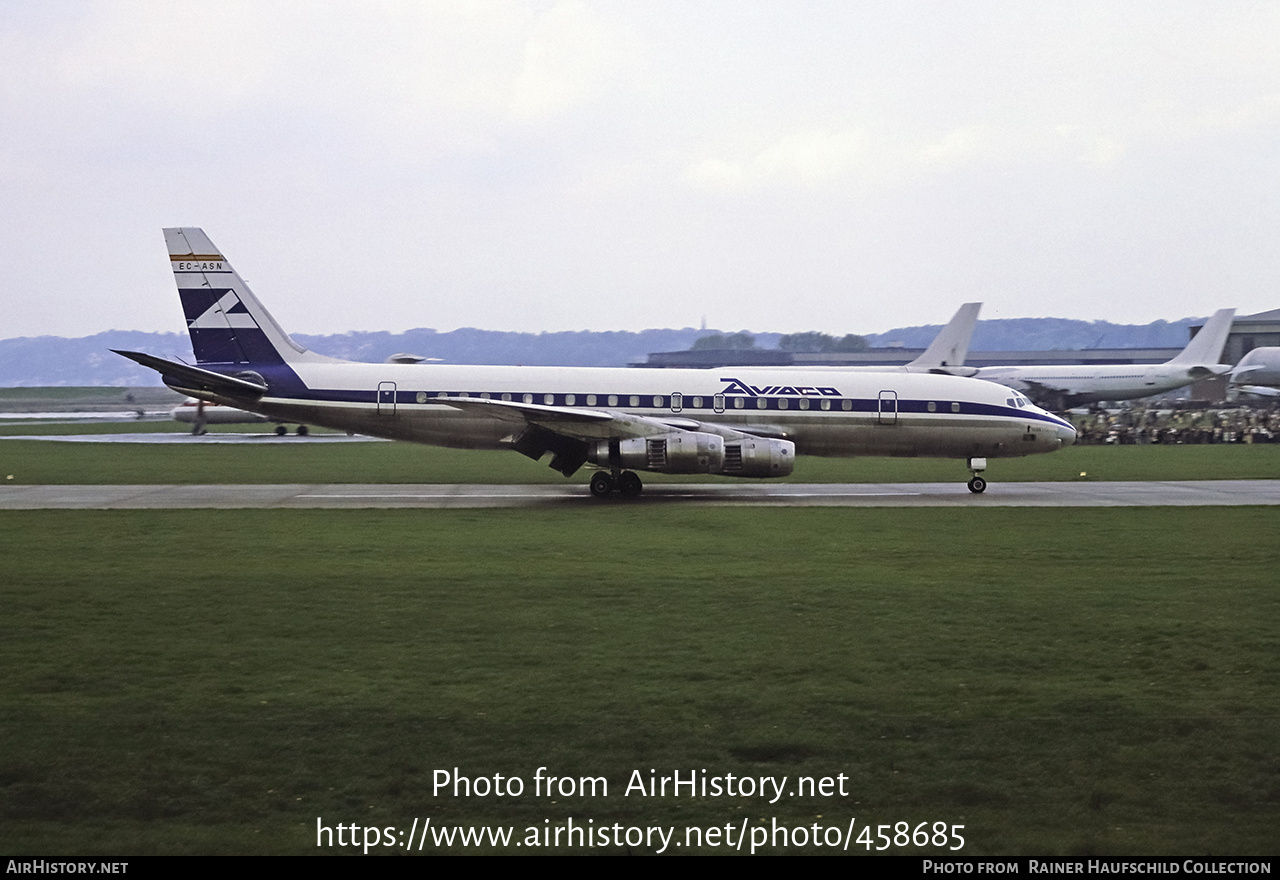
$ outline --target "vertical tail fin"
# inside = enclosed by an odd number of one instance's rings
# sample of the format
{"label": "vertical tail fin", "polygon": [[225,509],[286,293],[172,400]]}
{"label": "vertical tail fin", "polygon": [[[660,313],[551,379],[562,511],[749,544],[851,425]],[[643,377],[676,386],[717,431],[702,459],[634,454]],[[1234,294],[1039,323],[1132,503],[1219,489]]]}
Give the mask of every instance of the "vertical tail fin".
{"label": "vertical tail fin", "polygon": [[285,363],[307,352],[286,334],[251,292],[248,287],[200,228],[164,228],[164,234],[195,357],[198,364],[231,364],[262,365]]}
{"label": "vertical tail fin", "polygon": [[1168,364],[1177,364],[1210,366],[1218,363],[1228,335],[1232,326],[1235,309],[1222,309],[1215,312],[1181,352],[1170,360]]}
{"label": "vertical tail fin", "polygon": [[907,366],[914,369],[926,369],[962,366],[967,356],[971,338],[982,303],[977,302],[963,304],[948,323],[937,335],[924,352]]}

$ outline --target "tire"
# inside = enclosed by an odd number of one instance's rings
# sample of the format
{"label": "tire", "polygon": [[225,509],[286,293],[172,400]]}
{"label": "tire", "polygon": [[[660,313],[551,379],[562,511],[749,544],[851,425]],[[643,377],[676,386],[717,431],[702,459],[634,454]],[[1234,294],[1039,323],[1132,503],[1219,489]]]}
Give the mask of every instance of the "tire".
{"label": "tire", "polygon": [[307,436],[309,432],[308,426],[304,425],[299,425],[296,430],[296,436]]}
{"label": "tire", "polygon": [[598,472],[592,476],[590,483],[590,490],[592,495],[598,498],[604,498],[611,494],[615,487],[613,478],[610,474],[602,472]]}
{"label": "tire", "polygon": [[287,427],[283,425],[278,425],[275,429],[275,433],[279,436],[283,436],[287,435],[288,431]]}
{"label": "tire", "polygon": [[641,493],[643,488],[643,484],[639,476],[632,472],[628,471],[621,474],[618,480],[618,488],[622,495],[627,498],[637,498]]}
{"label": "tire", "polygon": [[987,481],[983,478],[975,475],[968,483],[968,487],[971,492],[975,494],[980,494],[984,492],[987,486]]}

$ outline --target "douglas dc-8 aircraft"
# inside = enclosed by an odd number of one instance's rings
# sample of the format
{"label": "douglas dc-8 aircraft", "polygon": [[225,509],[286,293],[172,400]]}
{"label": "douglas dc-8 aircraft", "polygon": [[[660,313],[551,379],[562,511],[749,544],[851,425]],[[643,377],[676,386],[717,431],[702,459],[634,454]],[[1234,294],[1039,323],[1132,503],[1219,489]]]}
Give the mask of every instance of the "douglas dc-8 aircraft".
{"label": "douglas dc-8 aircraft", "polygon": [[551,453],[550,466],[569,477],[585,464],[597,469],[589,481],[593,495],[638,496],[643,485],[636,471],[776,478],[792,473],[795,454],[955,457],[967,459],[972,492],[984,491],[986,459],[1049,452],[1073,443],[1077,434],[1069,422],[1035,407],[1022,395],[991,383],[947,375],[763,369],[667,370],[354,363],[317,354],[300,347],[279,326],[201,229],[172,227],[164,232],[198,367],[135,352],[117,352],[159,372],[167,385],[189,396],[266,415],[275,420],[306,423],[387,438],[460,448],[512,449],[536,460]]}

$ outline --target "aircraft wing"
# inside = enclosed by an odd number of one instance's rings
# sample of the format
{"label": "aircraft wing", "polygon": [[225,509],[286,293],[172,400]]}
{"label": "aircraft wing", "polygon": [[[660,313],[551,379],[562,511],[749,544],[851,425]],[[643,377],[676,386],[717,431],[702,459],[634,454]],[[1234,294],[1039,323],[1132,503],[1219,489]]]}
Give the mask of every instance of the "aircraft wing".
{"label": "aircraft wing", "polygon": [[225,375],[185,364],[173,362],[147,354],[113,349],[112,351],[160,373],[165,384],[185,391],[204,392],[236,398],[259,399],[267,390],[266,386],[249,380]]}
{"label": "aircraft wing", "polygon": [[678,430],[706,430],[726,436],[781,436],[780,430],[764,426],[729,428],[680,417],[654,418],[607,410],[547,405],[479,398],[435,397],[427,399],[429,403],[444,404],[507,421],[538,426],[573,439],[590,440],[652,436]]}

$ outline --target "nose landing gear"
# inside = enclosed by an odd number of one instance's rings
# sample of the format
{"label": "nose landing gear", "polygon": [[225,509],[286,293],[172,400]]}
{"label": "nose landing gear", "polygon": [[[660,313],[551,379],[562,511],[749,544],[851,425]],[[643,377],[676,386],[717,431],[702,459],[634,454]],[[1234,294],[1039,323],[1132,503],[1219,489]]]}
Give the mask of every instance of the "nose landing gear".
{"label": "nose landing gear", "polygon": [[971,474],[971,478],[967,484],[969,490],[975,494],[980,494],[984,492],[987,486],[987,482],[981,475],[985,470],[987,463],[985,458],[969,458],[967,464]]}

